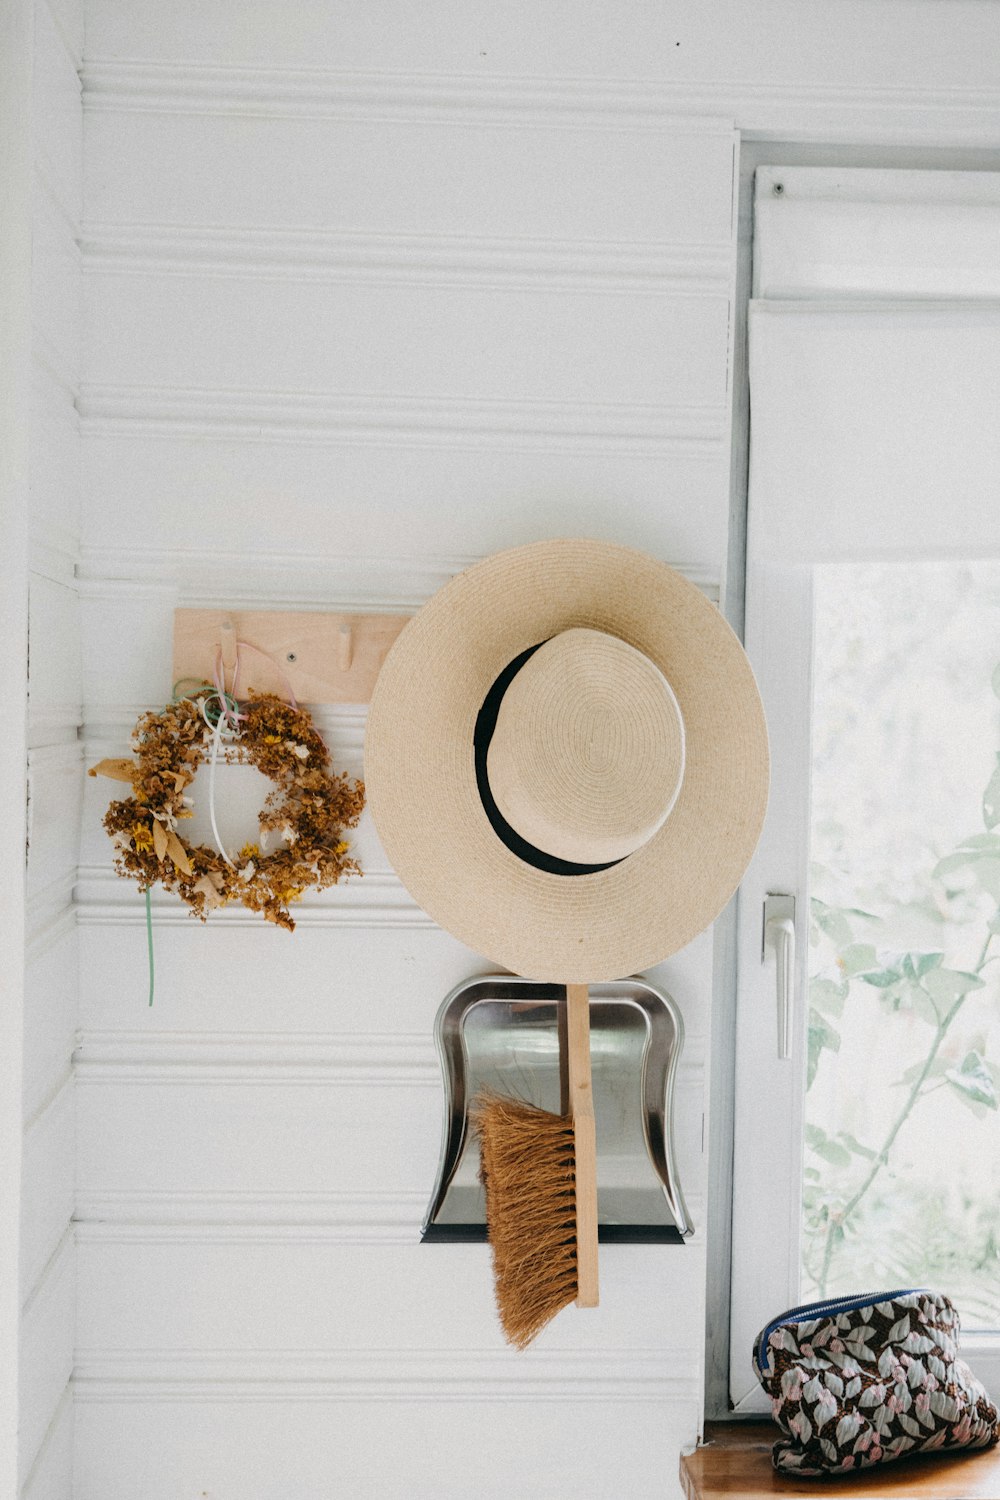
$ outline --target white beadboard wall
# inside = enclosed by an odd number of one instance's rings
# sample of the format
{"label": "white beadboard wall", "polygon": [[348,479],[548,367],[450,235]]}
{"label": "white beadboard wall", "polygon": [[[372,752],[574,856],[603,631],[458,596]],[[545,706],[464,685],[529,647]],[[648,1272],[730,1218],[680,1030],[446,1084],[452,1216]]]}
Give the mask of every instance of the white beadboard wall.
{"label": "white beadboard wall", "polygon": [[[739,130],[805,139],[981,143],[995,138],[1000,88],[982,5],[918,0],[696,4],[674,14],[648,0],[627,9],[523,1],[496,11],[452,0],[356,5],[88,0],[84,67],[84,372],[79,397],[84,522],[77,587],[53,577],[46,607],[67,624],[80,607],[86,759],[124,753],[137,712],[169,697],[171,617],[176,604],[412,610],[464,564],[504,545],[572,532],[625,540],[672,562],[718,599],[728,543],[735,171]],[[356,839],[365,878],[303,903],[294,936],[228,910],[203,927],[165,895],[154,896],[157,996],[148,1009],[143,902],[114,875],[100,817],[109,786],[87,781],[76,892],[79,996],[74,1082],[38,1098],[40,1144],[76,1106],[75,1486],[77,1500],[250,1500],[529,1495],[550,1500],[678,1494],[677,1457],[700,1430],[705,1282],[705,1124],[713,945],[708,933],[652,973],[679,1003],[688,1030],[676,1104],[680,1173],[700,1234],[684,1248],[606,1246],[599,1311],[563,1314],[524,1357],[506,1350],[495,1321],[486,1247],[418,1245],[418,1227],[437,1163],[441,1099],[430,1027],[449,987],[490,966],[430,923],[401,888],[366,817]],[[38,745],[49,801],[36,836],[54,851],[81,785],[74,742]],[[360,775],[364,711],[317,711],[339,766]],[[52,1386],[51,1464],[66,1462],[68,1409]],[[53,1173],[40,1246],[56,1235],[66,1184]],[[53,857],[39,894],[57,913],[65,873]],[[53,676],[52,704],[73,701],[76,678]],[[65,1051],[37,1043],[53,1076]]]}
{"label": "white beadboard wall", "polygon": [[74,0],[36,0],[34,7],[34,71],[32,229],[32,380],[30,432],[28,794],[27,930],[25,952],[23,1191],[21,1213],[21,1418],[18,1469],[23,1500],[60,1500],[72,1491],[72,1383],[75,1336],[75,1094],[72,1061],[78,1023],[79,949],[72,895],[78,866],[82,794],[82,686],[77,569],[80,539],[80,447],[78,403],[80,393],[82,286],[80,231],[82,199],[82,6]]}

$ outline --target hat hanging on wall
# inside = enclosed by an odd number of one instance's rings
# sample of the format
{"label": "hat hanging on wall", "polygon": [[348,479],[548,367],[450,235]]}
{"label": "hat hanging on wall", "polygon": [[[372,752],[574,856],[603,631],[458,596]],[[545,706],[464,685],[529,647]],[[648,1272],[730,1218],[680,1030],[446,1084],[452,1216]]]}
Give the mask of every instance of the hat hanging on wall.
{"label": "hat hanging on wall", "polygon": [[636,550],[600,541],[568,539],[529,544],[491,556],[451,580],[411,620],[389,652],[373,692],[364,752],[369,805],[389,859],[412,896],[444,929],[503,967],[541,981],[574,984],[615,979],[647,968],[685,945],[712,922],[734,891],[757,843],[769,788],[767,735],[760,697],[743,648],[717,608],[675,570]]}

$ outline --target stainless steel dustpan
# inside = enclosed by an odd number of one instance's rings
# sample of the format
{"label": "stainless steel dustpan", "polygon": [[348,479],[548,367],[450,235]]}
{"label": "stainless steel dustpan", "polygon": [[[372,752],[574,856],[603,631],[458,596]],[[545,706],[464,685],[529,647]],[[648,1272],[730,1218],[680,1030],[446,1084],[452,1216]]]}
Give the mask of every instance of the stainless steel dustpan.
{"label": "stainless steel dustpan", "polygon": [[[680,1014],[670,997],[639,978],[591,985],[591,1058],[597,1133],[598,1203],[601,1239],[631,1242],[680,1242],[693,1232],[678,1181],[672,1145],[671,1112],[674,1080],[683,1036]],[[439,1009],[434,1029],[444,1080],[444,1124],[438,1176],[422,1229],[424,1242],[486,1240],[485,1201],[479,1179],[479,1149],[468,1122],[468,1106],[482,1088],[513,1095],[553,1112],[560,1112],[560,1032],[565,1010],[565,988],[508,975],[494,975],[467,980],[450,993]]]}

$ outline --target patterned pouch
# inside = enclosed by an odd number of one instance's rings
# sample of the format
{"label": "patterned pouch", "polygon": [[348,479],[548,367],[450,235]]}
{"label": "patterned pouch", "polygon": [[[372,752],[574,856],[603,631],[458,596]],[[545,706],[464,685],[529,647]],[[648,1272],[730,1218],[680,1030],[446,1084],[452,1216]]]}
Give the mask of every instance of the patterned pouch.
{"label": "patterned pouch", "polygon": [[792,1308],[770,1322],[754,1340],[753,1361],[758,1378],[771,1400],[774,1417],[785,1436],[774,1445],[772,1458],[775,1469],[794,1475],[813,1475],[866,1467],[916,1452],[987,1447],[1000,1441],[1000,1414],[975,1376],[958,1356],[959,1316],[947,1297],[923,1290],[861,1294]]}

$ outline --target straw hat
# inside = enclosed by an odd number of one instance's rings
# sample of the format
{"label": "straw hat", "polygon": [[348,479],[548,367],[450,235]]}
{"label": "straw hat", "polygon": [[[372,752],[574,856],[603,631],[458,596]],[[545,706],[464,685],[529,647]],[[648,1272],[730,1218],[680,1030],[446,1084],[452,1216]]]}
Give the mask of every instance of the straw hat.
{"label": "straw hat", "polygon": [[473,949],[511,971],[547,982],[589,984],[647,968],[680,948],[709,925],[733,893],[751,856],[763,821],[768,785],[768,745],[762,706],[746,655],[721,613],[691,584],[668,566],[630,548],[591,540],[557,540],[510,549],[471,567],[444,586],[401,632],[382,668],[372,698],[365,748],[365,775],[370,809],[385,850],[406,888],[434,920]]}

